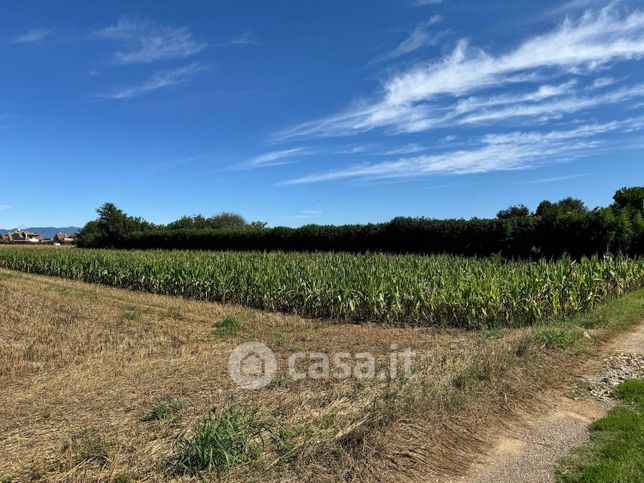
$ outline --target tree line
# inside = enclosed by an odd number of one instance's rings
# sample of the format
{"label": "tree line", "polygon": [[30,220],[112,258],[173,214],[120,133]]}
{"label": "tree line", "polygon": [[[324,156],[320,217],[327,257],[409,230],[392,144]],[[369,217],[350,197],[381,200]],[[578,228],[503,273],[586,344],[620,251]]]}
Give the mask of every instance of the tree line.
{"label": "tree line", "polygon": [[610,206],[588,209],[580,199],[566,198],[557,202],[542,201],[534,212],[522,205],[512,206],[498,212],[495,219],[436,219],[397,217],[386,223],[343,225],[306,225],[298,228],[280,227],[269,228],[265,222],[248,222],[239,214],[223,213],[209,217],[199,215],[183,217],[166,225],[154,225],[141,218],[128,215],[111,203],[104,204],[97,210],[99,217],[89,223],[78,233],[78,247],[145,249],[256,250],[265,251],[313,251],[415,253],[421,254],[444,253],[472,256],[487,256],[495,254],[510,258],[558,257],[566,254],[576,257],[607,253],[644,254],[644,186],[618,189]]}

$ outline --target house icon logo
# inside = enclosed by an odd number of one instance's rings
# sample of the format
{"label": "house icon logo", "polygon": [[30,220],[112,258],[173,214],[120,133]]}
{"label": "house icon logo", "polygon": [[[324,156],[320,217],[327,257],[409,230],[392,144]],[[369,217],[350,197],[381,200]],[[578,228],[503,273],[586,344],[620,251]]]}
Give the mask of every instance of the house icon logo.
{"label": "house icon logo", "polygon": [[275,356],[271,349],[263,343],[255,342],[248,342],[240,345],[234,349],[229,358],[228,363],[228,369],[232,379],[241,387],[245,389],[259,389],[269,384],[277,370],[277,364]]}

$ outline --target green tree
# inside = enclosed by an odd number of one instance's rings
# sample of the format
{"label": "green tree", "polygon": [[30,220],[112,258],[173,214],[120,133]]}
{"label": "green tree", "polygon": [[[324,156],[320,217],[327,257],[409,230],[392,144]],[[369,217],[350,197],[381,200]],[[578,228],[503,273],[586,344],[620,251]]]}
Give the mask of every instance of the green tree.
{"label": "green tree", "polygon": [[617,191],[613,196],[614,202],[614,207],[618,209],[630,208],[638,212],[642,213],[644,208],[644,187],[629,187],[631,188],[624,187]]}
{"label": "green tree", "polygon": [[200,215],[187,216],[186,215],[175,221],[169,223],[166,227],[170,229],[178,229],[201,228],[207,228],[207,220],[204,216]]}
{"label": "green tree", "polygon": [[207,218],[200,214],[191,216],[185,216],[175,221],[168,224],[166,228],[175,229],[187,229],[192,228],[201,229],[208,228],[212,229],[233,228],[238,228],[247,226],[248,224],[244,218],[239,214],[227,212],[223,212]]}
{"label": "green tree", "polygon": [[500,211],[496,214],[497,219],[508,219],[525,217],[530,216],[530,210],[526,206],[522,205],[512,205],[508,208]]}
{"label": "green tree", "polygon": [[101,246],[101,241],[102,241],[100,228],[99,228],[97,219],[86,223],[85,225],[77,234],[76,239],[76,243],[78,247],[82,247],[86,248],[93,247],[97,247]]}
{"label": "green tree", "polygon": [[588,209],[585,205],[583,201],[571,197],[567,197],[555,203],[545,200],[540,203],[535,214],[543,218],[560,218],[564,216],[581,215],[588,213]]}
{"label": "green tree", "polygon": [[242,227],[247,226],[247,222],[241,215],[234,213],[227,212],[223,212],[208,218],[207,222],[210,228],[216,229],[225,228],[238,228]]}
{"label": "green tree", "polygon": [[78,245],[82,247],[90,247],[95,246],[112,247],[116,246],[126,237],[133,232],[152,228],[153,225],[138,217],[133,217],[129,216],[114,204],[109,202],[103,204],[97,209],[98,217],[96,220],[88,222],[80,231],[77,238]]}

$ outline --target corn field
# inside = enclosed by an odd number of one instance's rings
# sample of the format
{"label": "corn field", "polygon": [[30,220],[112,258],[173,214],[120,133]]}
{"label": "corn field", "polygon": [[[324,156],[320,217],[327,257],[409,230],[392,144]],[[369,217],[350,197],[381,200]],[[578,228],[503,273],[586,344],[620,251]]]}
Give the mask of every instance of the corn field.
{"label": "corn field", "polygon": [[445,326],[475,328],[525,325],[590,309],[624,293],[644,286],[644,260],[613,256],[588,258],[576,261],[565,258],[555,261],[522,262],[440,256],[399,256],[376,254],[359,255],[328,253],[153,251],[120,251],[116,250],[64,249],[53,247],[8,247],[0,247],[0,267],[27,272],[61,277],[122,288],[210,301],[239,304],[255,308],[313,317],[400,324]]}

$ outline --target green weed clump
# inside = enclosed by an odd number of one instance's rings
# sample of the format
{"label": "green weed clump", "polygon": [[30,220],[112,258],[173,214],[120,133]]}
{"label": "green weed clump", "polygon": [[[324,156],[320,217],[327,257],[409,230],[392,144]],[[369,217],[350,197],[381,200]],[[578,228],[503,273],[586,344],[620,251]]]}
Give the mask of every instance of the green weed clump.
{"label": "green weed clump", "polygon": [[243,327],[242,322],[238,319],[231,316],[227,316],[222,320],[213,324],[213,330],[211,334],[212,337],[221,338],[235,335],[242,331]]}
{"label": "green weed clump", "polygon": [[111,449],[111,445],[103,439],[95,429],[87,428],[72,437],[70,441],[64,448],[74,456],[76,464],[91,462],[95,462],[104,465],[109,464],[109,454]]}
{"label": "green weed clump", "polygon": [[178,399],[172,399],[160,400],[155,402],[152,407],[151,412],[143,417],[143,421],[159,421],[167,419],[176,414],[182,409],[183,405]]}
{"label": "green weed clump", "polygon": [[237,465],[251,463],[259,457],[265,436],[274,437],[274,423],[261,418],[257,408],[248,409],[231,402],[219,411],[213,409],[207,417],[198,424],[191,435],[181,437],[178,442],[175,463],[180,473],[187,474],[194,474],[202,472],[214,472],[219,473],[229,470]]}
{"label": "green weed clump", "polygon": [[572,347],[576,342],[582,338],[583,334],[581,330],[574,328],[563,328],[552,327],[536,330],[535,335],[536,339],[548,349],[567,349]]}

